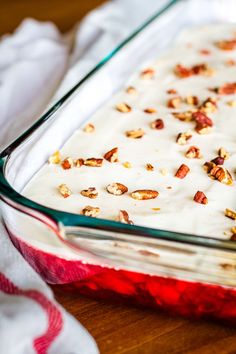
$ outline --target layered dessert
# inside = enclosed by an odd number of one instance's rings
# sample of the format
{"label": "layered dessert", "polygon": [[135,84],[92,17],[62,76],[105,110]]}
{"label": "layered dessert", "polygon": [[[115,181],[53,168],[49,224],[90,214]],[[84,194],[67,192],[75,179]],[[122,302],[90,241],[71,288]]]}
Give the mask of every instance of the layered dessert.
{"label": "layered dessert", "polygon": [[35,201],[52,208],[83,215],[102,218],[154,228],[226,239],[236,239],[236,198],[235,183],[236,157],[236,27],[231,25],[213,25],[191,29],[182,33],[177,40],[176,46],[149,64],[143,67],[131,77],[126,86],[94,114],[86,125],[78,128],[64,146],[58,152],[53,149],[48,161],[27,185],[22,194]]}

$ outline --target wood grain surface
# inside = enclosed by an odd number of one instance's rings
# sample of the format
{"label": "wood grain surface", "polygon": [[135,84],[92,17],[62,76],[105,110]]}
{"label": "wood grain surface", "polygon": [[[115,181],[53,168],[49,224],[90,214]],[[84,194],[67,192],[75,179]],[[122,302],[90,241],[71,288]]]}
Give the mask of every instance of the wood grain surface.
{"label": "wood grain surface", "polygon": [[[116,303],[109,303],[88,299],[77,294],[67,294],[58,286],[52,286],[57,300],[91,332],[98,344],[101,354],[175,354],[179,353],[190,354],[236,354],[236,328],[230,327],[213,322],[199,321],[194,321],[173,317],[157,311],[137,308]],[[32,17],[42,20],[50,20],[55,22],[63,32],[68,30],[90,10],[102,3],[102,0],[0,0],[0,34],[13,31],[16,26],[26,17]]]}

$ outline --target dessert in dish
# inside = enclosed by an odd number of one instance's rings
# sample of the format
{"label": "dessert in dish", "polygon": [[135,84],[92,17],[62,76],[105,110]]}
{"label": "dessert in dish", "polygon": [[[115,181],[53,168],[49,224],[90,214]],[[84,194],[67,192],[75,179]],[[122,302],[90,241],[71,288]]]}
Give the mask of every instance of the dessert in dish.
{"label": "dessert in dish", "polygon": [[47,164],[36,174],[23,191],[24,195],[41,204],[65,211],[161,229],[228,239],[236,237],[236,207],[235,196],[236,138],[235,120],[236,114],[236,40],[236,27],[231,25],[211,25],[184,31],[177,40],[176,46],[151,63],[142,68],[128,81],[127,86],[114,96],[90,118],[88,123],[77,130],[60,150],[52,153]]}

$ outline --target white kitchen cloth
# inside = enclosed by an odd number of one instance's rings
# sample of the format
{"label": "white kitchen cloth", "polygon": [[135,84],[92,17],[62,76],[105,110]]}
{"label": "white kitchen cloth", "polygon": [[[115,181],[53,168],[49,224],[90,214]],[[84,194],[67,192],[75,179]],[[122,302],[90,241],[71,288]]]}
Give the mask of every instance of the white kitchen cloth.
{"label": "white kitchen cloth", "polygon": [[[106,54],[157,8],[163,5],[166,0],[148,0],[144,2],[137,0],[117,0],[107,3],[87,16],[80,26],[74,32],[74,50],[70,53],[71,42],[61,35],[52,23],[42,23],[29,19],[24,21],[13,35],[2,38],[0,44],[0,150],[7,146],[10,142],[36,120],[49,104],[53,96],[53,101],[61,96],[65,91],[71,87]],[[71,316],[55,302],[51,290],[26,262],[10,242],[2,224],[0,222],[0,248],[1,252],[0,263],[0,354],[91,354],[98,352],[96,344],[87,331]]]}

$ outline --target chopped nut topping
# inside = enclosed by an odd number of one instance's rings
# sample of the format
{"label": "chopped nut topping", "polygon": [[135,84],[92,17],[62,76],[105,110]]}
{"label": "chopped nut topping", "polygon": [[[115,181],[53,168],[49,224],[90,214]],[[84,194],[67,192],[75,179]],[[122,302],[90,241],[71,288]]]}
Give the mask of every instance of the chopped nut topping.
{"label": "chopped nut topping", "polygon": [[231,229],[232,235],[230,239],[230,240],[235,241],[236,241],[236,227],[232,227]]}
{"label": "chopped nut topping", "polygon": [[164,176],[165,176],[169,173],[168,172],[166,168],[162,168],[161,170],[160,168],[160,173]]}
{"label": "chopped nut topping", "polygon": [[197,191],[193,198],[195,202],[202,204],[207,204],[208,202],[208,200],[205,194],[201,191]]}
{"label": "chopped nut topping", "polygon": [[176,142],[180,145],[186,145],[189,139],[191,139],[192,135],[193,134],[189,131],[186,132],[177,134]]}
{"label": "chopped nut topping", "polygon": [[212,113],[216,111],[217,109],[217,102],[215,98],[211,97],[208,98],[200,105],[199,110],[204,113]]}
{"label": "chopped nut topping", "polygon": [[148,68],[144,70],[143,70],[140,75],[142,79],[150,79],[154,77],[155,71],[153,68]]}
{"label": "chopped nut topping", "polygon": [[234,211],[230,209],[226,208],[225,212],[225,216],[233,220],[236,220],[236,211]]}
{"label": "chopped nut topping", "polygon": [[227,59],[225,63],[227,66],[234,66],[236,64],[235,60],[231,59]]}
{"label": "chopped nut topping", "polygon": [[65,198],[69,197],[72,193],[70,189],[68,188],[66,184],[63,184],[59,185],[58,189],[61,195]]}
{"label": "chopped nut topping", "polygon": [[73,159],[69,157],[65,159],[64,159],[61,164],[62,168],[66,170],[67,169],[71,169],[73,166]]}
{"label": "chopped nut topping", "polygon": [[190,170],[188,166],[184,164],[182,164],[177,171],[175,175],[175,177],[182,179],[186,177],[186,176],[189,172]]}
{"label": "chopped nut topping", "polygon": [[130,130],[126,132],[126,135],[128,138],[139,139],[143,137],[145,133],[140,127],[139,129],[135,130]]}
{"label": "chopped nut topping", "polygon": [[61,161],[61,155],[59,151],[54,152],[48,159],[49,163],[54,164],[59,164]]}
{"label": "chopped nut topping", "polygon": [[199,148],[195,146],[190,146],[186,153],[185,154],[186,157],[189,158],[197,158],[197,159],[201,158],[201,153]]}
{"label": "chopped nut topping", "polygon": [[95,126],[93,124],[89,123],[84,127],[84,132],[89,133],[93,132],[95,130]]}
{"label": "chopped nut topping", "polygon": [[205,55],[210,55],[211,54],[210,50],[206,49],[201,49],[199,52],[200,54]]}
{"label": "chopped nut topping", "polygon": [[155,108],[150,108],[152,107],[144,109],[144,112],[150,114],[156,113],[157,112]]}
{"label": "chopped nut topping", "polygon": [[106,188],[109,193],[115,195],[121,195],[127,192],[128,192],[128,188],[124,185],[120,183],[111,183],[113,184],[109,184]]}
{"label": "chopped nut topping", "polygon": [[231,107],[236,107],[236,100],[231,100],[227,102],[227,105]]}
{"label": "chopped nut topping", "polygon": [[175,89],[168,89],[167,92],[167,94],[177,94],[177,90]]}
{"label": "chopped nut topping", "polygon": [[194,66],[187,68],[189,67],[184,67],[184,66],[180,64],[176,65],[174,71],[177,76],[181,78],[186,78],[195,75],[199,75],[212,76],[214,72],[215,71],[211,68],[205,63],[201,64],[195,65]]}
{"label": "chopped nut topping", "polygon": [[191,110],[187,110],[189,111],[181,112],[172,112],[172,114],[173,116],[181,121],[183,121],[188,122],[193,120],[192,114],[193,116],[193,111]]}
{"label": "chopped nut topping", "polygon": [[154,166],[149,163],[147,163],[146,166],[146,170],[149,171],[153,171],[154,170]]}
{"label": "chopped nut topping", "polygon": [[163,120],[159,118],[152,122],[151,123],[150,125],[152,129],[160,130],[164,128],[164,124]]}
{"label": "chopped nut topping", "polygon": [[236,82],[232,82],[234,83],[226,83],[220,87],[211,89],[210,90],[214,92],[219,94],[220,95],[231,95],[236,93]]}
{"label": "chopped nut topping", "polygon": [[86,190],[83,190],[81,191],[81,195],[84,195],[82,196],[87,197],[91,199],[95,199],[98,195],[98,193],[95,187],[91,187]]}
{"label": "chopped nut topping", "polygon": [[159,194],[160,193],[154,190],[136,190],[131,193],[131,197],[134,199],[139,200],[144,200],[155,199]]}
{"label": "chopped nut topping", "polygon": [[190,105],[197,106],[199,104],[199,100],[197,96],[187,96],[185,99],[185,103],[189,104]]}
{"label": "chopped nut topping", "polygon": [[180,105],[182,101],[181,97],[177,96],[177,97],[170,98],[167,102],[167,107],[170,108],[179,108]]}
{"label": "chopped nut topping", "polygon": [[84,165],[84,159],[80,158],[75,160],[74,161],[75,167],[82,167],[80,166]]}
{"label": "chopped nut topping", "polygon": [[91,217],[95,217],[100,213],[100,209],[99,207],[87,206],[85,207],[81,210],[81,214],[87,216]]}
{"label": "chopped nut topping", "polygon": [[118,112],[126,113],[130,112],[132,110],[131,106],[130,106],[126,103],[122,102],[124,103],[120,103],[116,105],[116,110],[120,111]]}
{"label": "chopped nut topping", "polygon": [[101,158],[89,158],[85,160],[84,161],[84,165],[92,167],[101,167],[103,163],[103,159]]}
{"label": "chopped nut topping", "polygon": [[231,185],[233,184],[233,180],[231,175],[227,169],[221,166],[214,166],[210,172],[210,176],[211,176],[218,180],[218,181],[227,185]]}
{"label": "chopped nut topping", "polygon": [[104,154],[104,159],[105,159],[110,162],[113,163],[118,162],[118,147],[116,147],[112,149],[111,150]]}
{"label": "chopped nut topping", "polygon": [[132,222],[129,218],[129,215],[127,211],[123,210],[120,210],[119,213],[118,218],[120,222],[127,224],[133,225],[133,220]]}
{"label": "chopped nut topping", "polygon": [[127,161],[122,164],[124,167],[129,169],[132,168],[132,164],[129,162]]}
{"label": "chopped nut topping", "polygon": [[203,166],[204,170],[208,173],[210,173],[212,169],[216,166],[215,163],[211,162],[205,162]]}
{"label": "chopped nut topping", "polygon": [[230,156],[228,152],[222,147],[218,150],[218,155],[224,159],[225,160],[229,159]]}
{"label": "chopped nut topping", "polygon": [[223,158],[219,156],[215,158],[210,161],[212,162],[216,165],[223,165],[224,163],[224,158]]}
{"label": "chopped nut topping", "polygon": [[126,90],[127,93],[132,95],[137,93],[137,91],[133,86],[129,86]]}
{"label": "chopped nut topping", "polygon": [[222,50],[229,51],[236,49],[236,39],[232,39],[230,40],[222,40],[215,43],[215,44],[218,48]]}
{"label": "chopped nut topping", "polygon": [[213,122],[212,121],[205,113],[198,111],[196,112],[194,112],[192,116],[196,123],[196,125],[195,129],[198,134],[204,134],[208,133],[212,126],[213,126]]}

